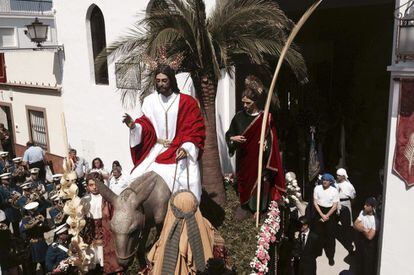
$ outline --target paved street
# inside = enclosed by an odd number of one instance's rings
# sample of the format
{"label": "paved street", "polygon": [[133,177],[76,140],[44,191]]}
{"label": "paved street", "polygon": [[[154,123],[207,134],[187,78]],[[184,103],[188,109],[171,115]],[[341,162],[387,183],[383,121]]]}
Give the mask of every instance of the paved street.
{"label": "paved street", "polygon": [[324,251],[322,256],[317,258],[317,275],[353,275],[352,268],[354,261],[354,257],[348,257],[348,253],[345,248],[341,244],[341,243],[336,240],[335,265],[333,266],[329,266],[327,257],[325,256]]}

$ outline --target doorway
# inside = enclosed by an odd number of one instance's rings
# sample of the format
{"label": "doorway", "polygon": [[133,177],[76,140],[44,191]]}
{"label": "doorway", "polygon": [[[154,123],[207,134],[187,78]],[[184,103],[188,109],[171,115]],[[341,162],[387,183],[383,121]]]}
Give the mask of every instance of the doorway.
{"label": "doorway", "polygon": [[14,125],[13,120],[12,105],[7,103],[0,103],[0,123],[4,124],[4,126],[8,131],[9,137],[10,135],[10,140],[9,144],[6,143],[5,148],[1,148],[2,150],[7,151],[8,151],[11,158],[15,158],[15,138]]}

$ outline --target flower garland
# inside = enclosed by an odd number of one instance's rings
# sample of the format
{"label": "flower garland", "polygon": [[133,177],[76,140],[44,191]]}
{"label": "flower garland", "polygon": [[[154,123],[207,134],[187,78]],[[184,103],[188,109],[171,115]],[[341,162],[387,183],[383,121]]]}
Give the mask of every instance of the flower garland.
{"label": "flower garland", "polygon": [[285,203],[289,204],[290,202],[294,202],[300,200],[302,200],[301,189],[298,185],[295,173],[291,172],[289,172],[285,174],[287,194],[286,197],[284,199]]}
{"label": "flower garland", "polygon": [[270,262],[270,256],[268,252],[271,243],[274,243],[276,240],[276,235],[280,228],[280,212],[276,201],[271,201],[268,210],[267,217],[264,222],[260,229],[259,233],[256,238],[258,239],[257,244],[257,248],[255,256],[250,263],[250,265],[253,270],[252,274],[263,275],[269,272],[268,265],[269,260]]}

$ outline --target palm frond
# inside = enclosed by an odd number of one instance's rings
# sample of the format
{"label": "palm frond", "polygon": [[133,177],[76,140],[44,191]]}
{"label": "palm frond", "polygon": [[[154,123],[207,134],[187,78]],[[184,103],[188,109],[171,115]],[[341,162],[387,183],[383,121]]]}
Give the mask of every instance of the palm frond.
{"label": "palm frond", "polygon": [[[168,50],[168,54],[184,53],[185,57],[183,61],[181,71],[190,72],[198,94],[202,76],[207,75],[217,80],[220,76],[220,71],[223,67],[229,71],[230,67],[238,64],[247,57],[250,63],[258,64],[267,67],[269,59],[278,57],[287,37],[287,32],[295,26],[273,0],[222,0],[217,2],[211,16],[207,19],[204,0],[158,0],[144,18],[138,21],[129,31],[126,35],[113,42],[102,54],[102,61],[108,57],[121,60],[126,63],[141,62],[140,57],[144,54],[154,57],[159,47],[164,45]],[[285,61],[299,79],[306,79],[306,67],[303,58],[295,46],[289,50]],[[133,100],[144,95],[151,90],[152,81],[150,73],[145,72],[145,82],[140,91],[122,91],[122,98]],[[197,94],[200,100],[202,95]]]}

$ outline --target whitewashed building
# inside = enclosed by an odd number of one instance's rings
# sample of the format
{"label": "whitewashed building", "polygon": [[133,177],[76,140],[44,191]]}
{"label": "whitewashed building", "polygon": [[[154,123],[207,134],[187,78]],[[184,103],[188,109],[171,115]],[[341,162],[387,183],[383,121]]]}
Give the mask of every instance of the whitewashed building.
{"label": "whitewashed building", "polygon": [[[55,0],[51,6],[39,10],[38,6],[31,6],[23,1],[0,0],[0,93],[0,120],[12,131],[17,154],[21,154],[27,140],[38,137],[39,143],[43,143],[51,156],[63,157],[66,152],[65,141],[65,127],[69,146],[78,150],[78,154],[90,161],[95,157],[101,157],[108,168],[113,160],[118,160],[127,171],[132,165],[129,153],[128,130],[121,122],[122,116],[126,111],[136,118],[140,113],[139,106],[133,109],[126,109],[122,106],[116,83],[115,63],[108,63],[108,67],[100,71],[96,70],[94,60],[98,51],[119,37],[127,33],[130,26],[144,16],[152,1],[144,0],[140,1],[128,0],[119,1],[101,0]],[[414,207],[413,188],[408,188],[405,184],[393,171],[400,89],[401,79],[414,79],[414,60],[397,58],[398,23],[395,19],[394,27],[393,50],[391,65],[382,70],[391,74],[390,83],[387,144],[383,186],[384,200],[380,241],[380,256],[378,264],[378,274],[388,275],[396,272],[403,275],[414,274],[414,268],[410,260],[414,236],[409,231],[414,224],[414,216],[411,212]],[[235,83],[229,76],[223,73],[223,79],[219,82],[217,103],[218,135],[224,172],[231,171],[231,163],[227,156],[223,135],[235,111]],[[63,45],[63,50],[59,47],[33,52],[33,45],[24,34],[25,25],[30,24],[36,17],[50,26],[50,39],[44,45]],[[369,8],[359,10],[360,15],[370,9],[370,5],[388,3],[392,2],[388,0],[363,1],[330,1],[324,9],[334,13],[340,8],[358,7],[364,5]],[[320,41],[308,49],[320,49],[319,61],[323,66],[332,53],[331,41]],[[402,11],[413,5],[413,0],[395,0],[395,8]],[[287,5],[306,7],[310,1],[285,1]],[[185,84],[186,76],[179,76],[179,81],[184,91],[190,91],[189,84]],[[410,45],[414,45],[414,31],[410,31],[407,37]],[[215,0],[206,1],[208,11],[214,4]]]}
{"label": "whitewashed building", "polygon": [[[414,216],[412,212],[414,208],[414,188],[407,185],[396,173],[393,169],[397,146],[398,124],[398,118],[402,107],[408,100],[402,97],[403,91],[403,85],[410,82],[414,84],[414,1],[410,0],[397,0],[395,4],[396,11],[395,16],[397,18],[400,16],[409,20],[402,22],[398,19],[395,20],[394,29],[393,57],[392,62],[387,69],[391,75],[389,99],[388,129],[386,163],[386,170],[384,189],[384,204],[381,243],[381,252],[379,262],[379,274],[385,275],[397,273],[403,275],[409,275],[414,274],[414,267],[411,260],[412,248],[414,244],[414,236],[410,233],[410,229],[414,226]],[[410,94],[414,94],[414,85],[410,85],[404,92]],[[414,108],[411,102],[410,109]],[[401,28],[401,24],[406,26]],[[414,134],[412,131],[410,135]]]}
{"label": "whitewashed building", "polygon": [[[52,6],[52,2],[25,1],[15,0],[0,0],[0,121],[10,130],[14,143],[16,155],[22,155],[27,141],[32,140],[44,148],[48,154],[48,159],[53,161],[56,165],[55,169],[59,169],[58,164],[65,151],[64,147],[62,118],[63,110],[61,91],[63,53],[57,46],[57,37]],[[48,26],[48,39],[43,44],[45,49],[39,50],[25,34],[26,26],[32,23],[37,18]]]}
{"label": "whitewashed building", "polygon": [[[95,70],[94,60],[99,50],[123,35],[127,34],[129,28],[138,20],[143,17],[151,1],[122,1],[122,4],[114,1],[104,0],[99,1],[83,0],[68,1],[60,0],[54,0],[54,6],[59,43],[63,44],[65,53],[62,96],[64,104],[69,145],[78,150],[78,154],[84,157],[89,161],[98,156],[102,158],[106,166],[110,166],[113,160],[118,160],[125,169],[129,170],[132,166],[129,150],[128,137],[129,133],[127,128],[121,122],[123,114],[127,112],[133,117],[139,116],[140,112],[139,106],[132,109],[126,109],[122,106],[116,81],[115,68],[115,63],[108,63],[108,67],[100,71]],[[225,107],[218,117],[222,126],[220,137],[223,140],[223,130],[227,129],[234,112],[234,104],[228,103],[233,97],[227,92],[233,81],[223,72],[224,81],[219,84],[219,101]],[[176,77],[183,91],[191,93],[191,83],[185,75]],[[223,162],[227,164],[227,170],[231,169],[229,160],[225,157],[228,151],[225,147]],[[206,1],[208,8],[215,1]]]}

